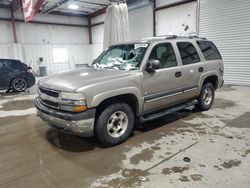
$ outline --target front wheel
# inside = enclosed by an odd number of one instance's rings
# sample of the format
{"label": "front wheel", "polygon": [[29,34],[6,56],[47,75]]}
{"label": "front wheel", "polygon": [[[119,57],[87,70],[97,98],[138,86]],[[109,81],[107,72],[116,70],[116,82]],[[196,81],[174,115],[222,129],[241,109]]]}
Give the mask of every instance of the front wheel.
{"label": "front wheel", "polygon": [[206,111],[210,109],[213,104],[214,100],[215,92],[214,86],[210,83],[205,83],[202,88],[201,94],[200,95],[198,99],[198,105],[197,103],[196,108],[202,111]]}
{"label": "front wheel", "polygon": [[17,92],[21,92],[26,90],[28,86],[27,81],[23,78],[15,78],[11,83],[12,89]]}
{"label": "front wheel", "polygon": [[112,104],[103,110],[99,116],[97,120],[95,129],[97,137],[102,144],[108,146],[112,146],[117,145],[123,142],[129,137],[133,130],[134,126],[134,115],[133,111],[129,105],[125,103],[115,103],[117,104]]}

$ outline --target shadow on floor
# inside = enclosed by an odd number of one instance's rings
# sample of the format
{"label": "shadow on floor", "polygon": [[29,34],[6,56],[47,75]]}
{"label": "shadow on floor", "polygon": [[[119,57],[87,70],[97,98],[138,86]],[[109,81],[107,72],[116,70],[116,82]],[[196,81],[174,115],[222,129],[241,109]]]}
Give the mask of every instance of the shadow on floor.
{"label": "shadow on floor", "polygon": [[[96,138],[94,137],[87,138],[83,138],[78,136],[72,135],[65,133],[53,128],[51,128],[46,132],[47,139],[52,145],[63,150],[65,150],[71,152],[85,152],[93,150],[97,148],[101,149],[105,149],[106,147],[100,144]],[[163,118],[161,118],[157,120],[142,124],[137,124],[135,130],[136,130],[136,134],[132,134],[132,137],[140,135],[143,136],[143,133],[156,129],[163,126],[168,126],[168,125],[177,121],[183,118],[185,118],[196,112],[193,110],[186,109],[169,115]]]}

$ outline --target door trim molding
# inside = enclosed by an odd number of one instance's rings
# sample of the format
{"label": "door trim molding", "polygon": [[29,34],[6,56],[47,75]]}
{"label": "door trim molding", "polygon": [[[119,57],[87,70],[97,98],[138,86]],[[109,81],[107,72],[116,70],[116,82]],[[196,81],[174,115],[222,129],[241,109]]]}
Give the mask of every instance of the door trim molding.
{"label": "door trim molding", "polygon": [[152,102],[166,98],[178,95],[189,92],[194,91],[198,89],[198,85],[189,85],[184,87],[171,90],[164,91],[157,93],[148,95],[144,97],[144,102],[148,103],[151,102]]}

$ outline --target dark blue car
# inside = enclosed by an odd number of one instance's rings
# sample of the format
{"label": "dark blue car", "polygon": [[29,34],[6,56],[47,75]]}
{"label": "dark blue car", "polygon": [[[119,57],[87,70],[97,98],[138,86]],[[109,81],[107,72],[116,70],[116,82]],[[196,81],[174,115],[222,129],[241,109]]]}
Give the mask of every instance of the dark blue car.
{"label": "dark blue car", "polygon": [[35,76],[33,75],[31,67],[30,67],[18,60],[6,59],[0,59],[0,90],[13,90],[17,92],[21,92],[26,90],[27,88],[32,87],[35,83]]}

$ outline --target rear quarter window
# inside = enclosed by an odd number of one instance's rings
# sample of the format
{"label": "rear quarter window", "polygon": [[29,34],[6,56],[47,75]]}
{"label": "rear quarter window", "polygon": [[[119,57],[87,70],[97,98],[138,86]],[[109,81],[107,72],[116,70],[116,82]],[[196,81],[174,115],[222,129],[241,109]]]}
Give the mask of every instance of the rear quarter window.
{"label": "rear quarter window", "polygon": [[217,48],[214,44],[213,42],[209,41],[197,41],[197,43],[202,52],[203,55],[206,60],[221,60],[222,58]]}

